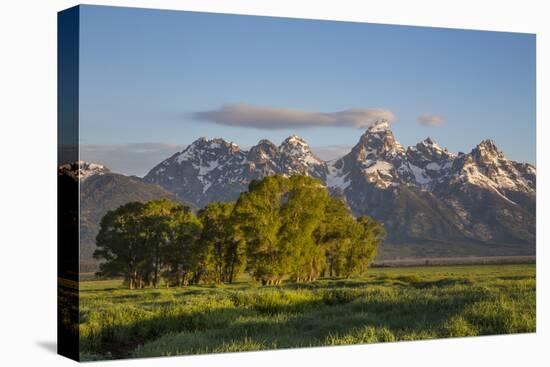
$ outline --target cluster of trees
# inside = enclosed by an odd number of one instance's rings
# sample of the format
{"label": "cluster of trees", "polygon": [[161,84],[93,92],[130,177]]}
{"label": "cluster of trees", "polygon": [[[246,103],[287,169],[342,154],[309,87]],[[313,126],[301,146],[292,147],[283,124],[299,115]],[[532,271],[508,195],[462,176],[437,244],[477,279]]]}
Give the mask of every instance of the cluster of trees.
{"label": "cluster of trees", "polygon": [[263,284],[278,284],[285,279],[300,281],[312,281],[323,275],[347,277],[363,273],[376,254],[377,247],[385,237],[385,231],[380,223],[369,217],[354,218],[343,201],[329,196],[327,189],[318,180],[303,176],[272,176],[250,183],[248,191],[241,194],[236,203],[217,202],[209,204],[195,215],[188,207],[168,200],[151,201],[146,203],[129,203],[109,212],[103,217],[96,242],[98,248],[93,256],[103,260],[100,266],[100,276],[124,276],[130,289],[149,285],[158,286],[162,278],[168,286],[181,286],[193,283],[231,283],[239,273],[246,271]]}

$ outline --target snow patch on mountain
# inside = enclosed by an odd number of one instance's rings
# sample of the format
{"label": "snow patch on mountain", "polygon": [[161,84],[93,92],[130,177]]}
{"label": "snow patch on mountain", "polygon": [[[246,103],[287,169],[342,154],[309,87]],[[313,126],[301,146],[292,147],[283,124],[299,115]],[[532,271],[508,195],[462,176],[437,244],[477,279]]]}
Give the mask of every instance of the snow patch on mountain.
{"label": "snow patch on mountain", "polygon": [[102,175],[106,173],[110,173],[110,170],[105,166],[100,164],[79,160],[72,163],[63,165],[59,167],[59,171],[68,174],[81,181],[85,180],[90,177],[96,175]]}
{"label": "snow patch on mountain", "polygon": [[349,173],[343,173],[343,165],[339,170],[335,165],[336,161],[332,161],[327,163],[327,173],[325,177],[325,183],[328,188],[337,188],[343,190],[345,190],[351,183],[348,177],[347,177]]}
{"label": "snow patch on mountain", "polygon": [[390,127],[389,121],[383,119],[376,122],[368,129],[370,132],[375,133],[387,131],[391,128]]}
{"label": "snow patch on mountain", "polygon": [[416,182],[420,185],[425,185],[431,182],[431,178],[427,175],[426,170],[418,167],[413,164],[409,164],[409,167],[414,175]]}
{"label": "snow patch on mountain", "polygon": [[531,165],[507,160],[493,141],[487,140],[482,142],[469,153],[457,155],[438,145],[431,137],[405,149],[395,138],[387,121],[382,120],[368,128],[348,154],[338,159],[326,162],[315,156],[306,141],[297,135],[291,135],[278,146],[264,138],[248,150],[242,150],[236,144],[220,139],[199,138],[183,150],[154,167],[145,178],[146,182],[156,183],[199,205],[215,200],[235,200],[251,181],[275,174],[288,176],[298,174],[319,178],[328,188],[345,191],[349,202],[359,202],[360,192],[366,184],[382,190],[403,185],[434,192],[444,192],[450,186],[468,184],[493,190],[511,202],[508,192],[534,193],[536,184],[536,169]]}
{"label": "snow patch on mountain", "polygon": [[182,151],[173,155],[155,167],[145,176],[144,181],[157,184],[174,193],[180,198],[201,207],[213,201],[235,201],[252,181],[276,174],[288,176],[296,174],[318,178],[328,189],[331,194],[344,200],[355,216],[368,215],[382,221],[388,232],[388,241],[399,243],[463,243],[518,244],[529,246],[534,243],[536,223],[535,213],[536,168],[530,164],[514,162],[506,158],[491,140],[484,141],[469,152],[454,154],[438,144],[431,138],[427,138],[410,147],[403,147],[395,138],[387,122],[381,121],[369,128],[361,135],[358,142],[339,159],[324,161],[315,156],[304,139],[294,134],[277,146],[265,138],[246,151],[222,139],[198,139]]}

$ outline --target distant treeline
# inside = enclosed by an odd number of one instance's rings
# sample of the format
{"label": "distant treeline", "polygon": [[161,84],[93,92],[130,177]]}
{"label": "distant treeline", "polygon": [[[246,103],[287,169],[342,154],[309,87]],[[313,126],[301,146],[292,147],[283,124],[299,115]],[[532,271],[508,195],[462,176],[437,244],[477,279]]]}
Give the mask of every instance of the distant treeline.
{"label": "distant treeline", "polygon": [[103,260],[98,275],[107,277],[122,276],[130,289],[151,286],[157,287],[162,279],[167,286],[182,286],[199,283],[232,283],[239,273],[245,271],[265,285],[279,284],[285,279],[300,281],[312,281],[323,275],[348,277],[362,274],[375,256],[377,247],[385,237],[385,231],[380,223],[369,217],[354,218],[343,200],[331,197],[319,180],[303,176],[271,176],[259,181],[250,182],[248,193],[244,191],[236,202],[215,202],[209,204],[195,215],[188,207],[168,200],[129,203],[109,212],[102,218],[94,257]]}

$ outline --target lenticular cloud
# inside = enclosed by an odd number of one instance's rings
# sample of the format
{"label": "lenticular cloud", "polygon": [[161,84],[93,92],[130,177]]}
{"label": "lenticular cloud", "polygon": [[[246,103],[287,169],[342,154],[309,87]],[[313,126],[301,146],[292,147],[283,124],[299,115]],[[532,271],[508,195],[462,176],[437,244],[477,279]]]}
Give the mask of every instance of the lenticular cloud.
{"label": "lenticular cloud", "polygon": [[193,117],[198,120],[207,121],[223,125],[250,127],[261,129],[282,129],[292,127],[306,127],[323,126],[346,127],[365,128],[370,126],[380,120],[386,120],[390,122],[397,120],[395,116],[390,110],[379,108],[373,108],[351,109],[333,112],[312,112],[295,109],[287,109],[256,106],[248,104],[235,104],[233,105],[226,105],[214,110],[204,111],[194,113]]}

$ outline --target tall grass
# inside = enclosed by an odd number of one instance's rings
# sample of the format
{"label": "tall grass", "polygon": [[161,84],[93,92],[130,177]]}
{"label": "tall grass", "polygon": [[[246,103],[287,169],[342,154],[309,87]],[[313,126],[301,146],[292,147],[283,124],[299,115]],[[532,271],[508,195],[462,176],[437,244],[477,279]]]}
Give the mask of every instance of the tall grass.
{"label": "tall grass", "polygon": [[115,281],[85,283],[81,291],[81,347],[83,360],[257,350],[280,348],[367,343],[509,333],[530,332],[535,331],[535,267],[531,265],[507,265],[503,266],[466,266],[393,269],[373,269],[362,279],[323,279],[313,283],[287,284],[277,287],[260,287],[251,281],[222,286],[195,286],[181,289],[161,289],[125,290]]}

